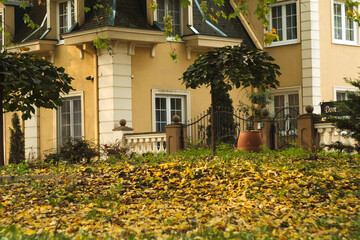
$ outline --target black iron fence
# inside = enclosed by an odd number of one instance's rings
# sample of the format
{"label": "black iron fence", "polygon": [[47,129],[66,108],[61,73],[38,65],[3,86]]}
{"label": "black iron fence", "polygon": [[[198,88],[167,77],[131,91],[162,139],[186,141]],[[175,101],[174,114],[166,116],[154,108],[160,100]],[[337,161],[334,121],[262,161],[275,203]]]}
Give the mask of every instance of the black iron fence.
{"label": "black iron fence", "polygon": [[[232,145],[236,145],[238,137],[241,131],[253,129],[254,122],[252,117],[246,116],[248,115],[238,110],[227,109],[221,108],[215,108],[215,138],[216,144],[225,143]],[[211,146],[211,138],[212,140],[211,127],[212,122],[211,115],[211,108],[210,108],[198,116],[188,121],[184,128],[185,134],[188,144],[191,144],[196,147],[207,147]]]}

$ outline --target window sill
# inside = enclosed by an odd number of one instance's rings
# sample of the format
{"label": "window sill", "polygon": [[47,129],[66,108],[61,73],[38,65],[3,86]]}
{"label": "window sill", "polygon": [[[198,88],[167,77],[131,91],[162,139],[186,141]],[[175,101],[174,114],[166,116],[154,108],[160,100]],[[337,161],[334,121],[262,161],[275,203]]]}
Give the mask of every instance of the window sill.
{"label": "window sill", "polygon": [[296,39],[292,40],[286,41],[274,42],[273,43],[265,47],[268,48],[282,46],[290,45],[299,44],[300,42],[300,40]]}
{"label": "window sill", "polygon": [[64,45],[64,39],[61,39],[60,41],[59,39],[57,43],[56,46],[60,45]]}
{"label": "window sill", "polygon": [[176,41],[175,38],[176,37],[167,37],[166,41],[167,39],[167,42],[175,42],[175,43],[178,42],[184,42],[184,39],[183,41],[181,37],[180,36],[179,41]]}
{"label": "window sill", "polygon": [[353,46],[360,46],[360,45],[355,42],[351,42],[343,41],[333,40],[332,43],[336,45],[340,45]]}

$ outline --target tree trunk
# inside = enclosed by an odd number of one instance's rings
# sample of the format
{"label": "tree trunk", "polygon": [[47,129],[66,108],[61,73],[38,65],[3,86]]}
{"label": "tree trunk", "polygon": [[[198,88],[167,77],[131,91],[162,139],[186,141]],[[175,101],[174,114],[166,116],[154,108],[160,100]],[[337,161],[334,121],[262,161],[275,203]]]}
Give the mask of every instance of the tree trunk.
{"label": "tree trunk", "polygon": [[215,96],[213,91],[213,87],[211,85],[211,137],[212,135],[211,141],[212,139],[211,145],[213,156],[217,155],[216,154],[216,144],[215,127]]}
{"label": "tree trunk", "polygon": [[2,75],[0,74],[0,166],[4,166],[5,162],[4,153],[4,140],[3,117],[3,103],[4,95],[3,97],[4,92],[4,88],[2,84],[1,83],[4,82],[4,75]]}

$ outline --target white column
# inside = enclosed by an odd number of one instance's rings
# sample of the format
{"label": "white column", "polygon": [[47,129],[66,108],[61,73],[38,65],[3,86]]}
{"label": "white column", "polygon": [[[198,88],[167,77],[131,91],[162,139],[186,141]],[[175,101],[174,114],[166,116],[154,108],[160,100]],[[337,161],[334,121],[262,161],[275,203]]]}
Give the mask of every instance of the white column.
{"label": "white column", "polygon": [[314,108],[314,113],[320,113],[321,92],[320,69],[320,48],[319,25],[319,11],[318,0],[302,0],[300,4],[301,8],[301,36],[302,58],[302,70],[303,100],[303,105],[304,109],[307,105],[312,105]]}
{"label": "white column", "polygon": [[110,143],[115,142],[117,136],[112,129],[119,127],[119,119],[126,119],[128,128],[132,126],[132,107],[131,84],[131,57],[128,53],[128,48],[127,44],[118,43],[113,46],[113,50],[111,54],[106,50],[101,50],[98,55],[98,67],[99,81],[98,85],[99,93],[99,121],[100,143]]}
{"label": "white column", "polygon": [[39,135],[39,116],[38,114],[39,112],[37,108],[34,115],[33,113],[31,119],[25,120],[24,124],[25,126],[24,134],[25,136],[25,157],[27,160],[31,159],[36,158],[41,155],[40,154]]}

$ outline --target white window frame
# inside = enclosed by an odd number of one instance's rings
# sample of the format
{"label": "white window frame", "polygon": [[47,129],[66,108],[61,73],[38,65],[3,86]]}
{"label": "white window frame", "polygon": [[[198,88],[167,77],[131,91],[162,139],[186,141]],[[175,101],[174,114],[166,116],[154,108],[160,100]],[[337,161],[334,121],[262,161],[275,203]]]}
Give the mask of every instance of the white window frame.
{"label": "white window frame", "polygon": [[[332,42],[335,44],[350,45],[354,46],[358,45],[358,41],[359,37],[358,38],[359,33],[358,29],[358,25],[355,21],[354,24],[354,40],[352,41],[346,40],[346,19],[347,21],[345,14],[345,5],[343,1],[336,0],[332,0],[331,3],[331,13],[332,33]],[[342,20],[342,34],[343,38],[342,40],[336,39],[335,38],[335,30],[334,11],[334,4],[341,4],[341,12],[344,13]]]}
{"label": "white window frame", "polygon": [[272,115],[276,114],[275,111],[274,96],[279,95],[280,95],[299,94],[299,114],[302,114],[303,111],[302,96],[301,86],[295,86],[293,87],[285,87],[272,90],[271,89],[272,97],[272,101],[270,105],[270,107]]}
{"label": "white window frame", "polygon": [[[355,87],[347,86],[334,86],[334,98],[333,96],[334,101],[338,101],[337,97],[337,93],[339,92],[342,93],[346,93],[348,91],[355,92],[359,90]],[[345,98],[347,101],[347,96]]]}
{"label": "white window frame", "polygon": [[4,25],[5,17],[5,10],[4,8],[0,8],[1,20],[1,26],[0,26],[2,29],[1,34],[0,38],[1,37],[2,44],[0,44],[0,53],[3,49],[4,44],[5,46],[5,23]]}
{"label": "white window frame", "polygon": [[[64,99],[69,98],[80,97],[81,101],[81,121],[82,127],[81,129],[82,133],[82,137],[85,138],[85,118],[84,110],[85,112],[84,103],[84,92],[82,91],[77,91],[73,92],[70,92],[70,93],[66,95],[62,94],[61,97]],[[54,127],[54,147],[56,150],[59,146],[60,142],[60,127],[61,127],[59,123],[59,111],[60,110],[56,109],[53,111]]]}
{"label": "white window frame", "polygon": [[[190,93],[189,91],[179,90],[170,90],[152,89],[152,131],[156,133],[156,97],[181,97],[184,99],[183,102],[184,103],[182,107],[183,107],[182,116],[180,116],[181,120],[182,123],[186,123],[187,119],[191,118],[190,97]],[[170,120],[168,116],[167,120],[170,124],[171,118]]]}
{"label": "white window frame", "polygon": [[68,31],[77,21],[77,17],[76,0],[73,0],[74,2],[74,22],[72,22],[71,9],[71,4],[72,0],[66,0],[68,1],[57,1],[56,4],[56,17],[57,35],[59,40],[62,44],[63,40],[61,39],[60,26],[60,4],[66,2],[68,6],[67,7],[67,13],[68,19],[67,18],[68,27]]}
{"label": "white window frame", "polygon": [[[272,47],[285,45],[296,44],[300,42],[300,33],[301,35],[300,28],[300,18],[299,1],[293,0],[289,1],[279,2],[270,6],[269,19],[270,27],[269,31],[271,31],[273,27],[272,26],[272,14],[271,7],[275,7],[282,6],[283,9],[282,12],[283,13],[282,18],[283,34],[283,40],[279,41],[275,41],[265,47]],[[286,32],[286,5],[291,4],[295,3],[296,5],[296,9],[297,29],[297,39],[285,40]]]}
{"label": "white window frame", "polygon": [[[183,16],[183,8],[180,2],[182,0],[179,0],[180,19],[180,31],[179,36],[180,38],[183,34]],[[158,11],[157,8],[154,12],[154,21],[155,21],[159,22],[158,15]],[[170,36],[172,37],[167,37],[167,41],[175,41],[175,36]],[[166,16],[167,10],[164,10]],[[165,2],[168,0],[164,0],[164,4],[165,6]],[[157,4],[157,0],[155,0],[156,2]],[[192,13],[191,11],[191,15],[192,17]],[[192,24],[192,20],[191,18],[191,22]],[[191,9],[192,11],[192,8]]]}

